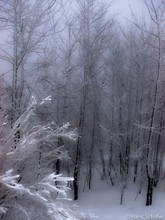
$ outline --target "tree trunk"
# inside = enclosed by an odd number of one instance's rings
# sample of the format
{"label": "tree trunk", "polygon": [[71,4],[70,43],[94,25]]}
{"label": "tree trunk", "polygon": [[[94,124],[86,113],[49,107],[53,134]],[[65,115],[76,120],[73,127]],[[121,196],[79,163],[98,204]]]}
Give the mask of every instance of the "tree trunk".
{"label": "tree trunk", "polygon": [[75,166],[74,173],[73,190],[74,188],[74,200],[78,200],[78,194],[79,190],[78,179],[79,168]]}
{"label": "tree trunk", "polygon": [[138,161],[135,161],[134,164],[134,176],[133,181],[135,184],[136,181],[138,168]]}
{"label": "tree trunk", "polygon": [[153,177],[149,177],[148,175],[148,182],[147,193],[146,202],[146,206],[152,205],[152,200],[153,192],[154,178]]}
{"label": "tree trunk", "polygon": [[79,181],[80,167],[80,136],[78,139],[77,145],[76,160],[75,166],[74,169],[74,179],[73,184],[74,196],[74,200],[78,200],[79,185]]}
{"label": "tree trunk", "polygon": [[[80,169],[80,165],[81,149],[81,140],[82,136],[80,136],[79,135],[77,142],[76,157],[75,165],[74,170],[74,179],[73,184],[74,196],[74,200],[77,200],[78,199],[79,185],[79,181]],[[81,135],[82,135],[83,126],[84,120],[84,112],[82,109],[81,113],[80,120],[79,124],[80,130]]]}

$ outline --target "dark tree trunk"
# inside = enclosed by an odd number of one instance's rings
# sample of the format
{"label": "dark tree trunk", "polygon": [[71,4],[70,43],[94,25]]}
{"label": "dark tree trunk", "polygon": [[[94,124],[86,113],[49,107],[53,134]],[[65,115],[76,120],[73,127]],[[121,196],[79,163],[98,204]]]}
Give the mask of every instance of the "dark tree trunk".
{"label": "dark tree trunk", "polygon": [[121,206],[123,203],[124,193],[126,189],[126,183],[124,183],[121,189],[120,203]]}
{"label": "dark tree trunk", "polygon": [[133,181],[135,184],[136,181],[138,168],[138,161],[135,161],[134,164],[134,176]]}
{"label": "dark tree trunk", "polygon": [[75,165],[74,174],[73,188],[74,190],[74,200],[78,200],[78,193],[79,189],[78,184],[78,178],[79,170],[77,169],[80,169],[76,166]]}
{"label": "dark tree trunk", "polygon": [[146,202],[146,206],[152,205],[152,200],[153,192],[154,178],[148,176],[148,184],[147,193]]}
{"label": "dark tree trunk", "polygon": [[74,179],[73,184],[74,196],[74,200],[78,200],[79,184],[80,167],[80,156],[81,152],[80,154],[81,139],[82,138],[78,137],[77,146],[76,156],[76,160],[74,170]]}
{"label": "dark tree trunk", "polygon": [[[60,172],[61,166],[61,162],[59,158],[57,158],[55,165],[56,173],[59,174]],[[63,146],[64,144],[64,143],[61,137],[59,137],[58,140],[58,146],[59,148]]]}
{"label": "dark tree trunk", "polygon": [[126,173],[128,176],[129,172],[129,162],[130,148],[130,141],[128,137],[127,136],[126,147],[126,159],[125,163],[126,169]]}
{"label": "dark tree trunk", "polygon": [[56,161],[55,167],[56,165],[56,174],[59,174],[60,172],[60,166],[61,168],[60,164],[60,160],[58,158]]}

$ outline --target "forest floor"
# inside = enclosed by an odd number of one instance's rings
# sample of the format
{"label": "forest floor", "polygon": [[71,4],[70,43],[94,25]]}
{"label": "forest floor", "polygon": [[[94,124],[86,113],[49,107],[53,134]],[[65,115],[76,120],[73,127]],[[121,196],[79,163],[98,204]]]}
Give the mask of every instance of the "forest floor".
{"label": "forest floor", "polygon": [[146,189],[143,189],[142,193],[139,196],[137,187],[133,183],[125,190],[123,201],[123,205],[120,205],[120,188],[110,187],[108,183],[102,182],[100,185],[94,186],[92,190],[83,192],[85,193],[80,194],[80,198],[78,202],[74,202],[74,204],[78,205],[79,209],[84,212],[88,214],[93,214],[91,215],[96,216],[96,220],[154,220],[165,220],[165,190],[161,187],[159,187],[163,190],[155,190],[153,196],[153,205],[148,207],[145,206]]}

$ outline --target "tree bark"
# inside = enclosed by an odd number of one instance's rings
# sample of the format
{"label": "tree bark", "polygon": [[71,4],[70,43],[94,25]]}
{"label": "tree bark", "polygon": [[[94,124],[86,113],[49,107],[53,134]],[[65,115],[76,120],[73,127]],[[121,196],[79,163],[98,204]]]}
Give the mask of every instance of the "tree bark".
{"label": "tree bark", "polygon": [[152,205],[153,190],[154,180],[154,178],[153,177],[149,177],[149,175],[147,180],[148,180],[147,194],[146,201],[146,206]]}

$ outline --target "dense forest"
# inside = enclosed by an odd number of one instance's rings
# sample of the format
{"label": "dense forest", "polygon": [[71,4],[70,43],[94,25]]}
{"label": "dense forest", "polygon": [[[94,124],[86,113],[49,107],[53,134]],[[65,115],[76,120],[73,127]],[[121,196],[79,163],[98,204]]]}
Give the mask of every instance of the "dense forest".
{"label": "dense forest", "polygon": [[[132,21],[126,21],[124,26],[120,26],[120,21],[117,16],[111,13],[111,6],[97,0],[58,1],[54,0],[1,0],[0,5],[0,31],[2,35],[0,50],[0,62],[3,67],[0,71],[0,117],[1,121],[0,156],[0,204],[1,220],[10,219],[16,213],[17,217],[11,219],[70,219],[88,219],[67,208],[63,211],[56,205],[52,207],[60,193],[65,194],[68,183],[74,200],[79,200],[79,192],[92,189],[97,177],[101,181],[107,181],[111,187],[117,186],[120,190],[120,203],[123,204],[124,194],[130,182],[138,186],[140,195],[142,189],[146,188],[146,206],[152,205],[153,190],[161,184],[164,179],[165,166],[163,168],[165,135],[164,129],[165,123],[165,28],[165,1],[163,0],[157,5],[153,0],[145,0],[145,6],[148,13],[146,20],[144,16],[139,18],[132,12]],[[32,207],[32,203],[40,211],[36,212]],[[61,173],[65,174],[68,178],[62,177]],[[30,210],[31,217],[27,211]],[[48,184],[49,179],[52,184]]]}

